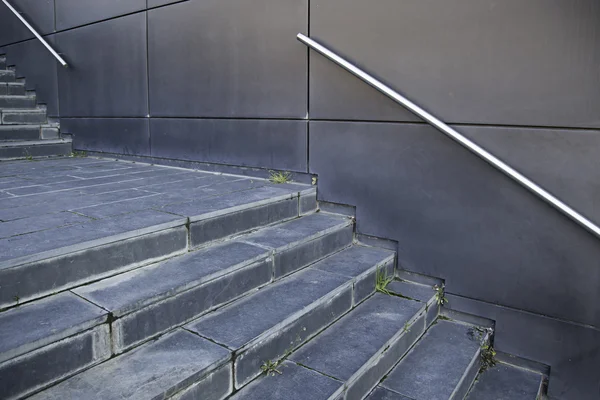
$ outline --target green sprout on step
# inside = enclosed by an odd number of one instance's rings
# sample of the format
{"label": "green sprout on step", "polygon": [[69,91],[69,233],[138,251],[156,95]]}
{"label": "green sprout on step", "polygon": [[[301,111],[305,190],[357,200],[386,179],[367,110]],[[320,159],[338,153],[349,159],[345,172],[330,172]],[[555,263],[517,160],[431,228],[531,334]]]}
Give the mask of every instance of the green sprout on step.
{"label": "green sprout on step", "polygon": [[443,285],[439,286],[435,284],[434,289],[436,293],[435,298],[436,296],[436,301],[439,306],[443,306],[443,305],[448,303],[448,301],[446,297],[445,296],[445,289]]}
{"label": "green sprout on step", "polygon": [[87,155],[85,151],[73,151],[70,156],[73,157],[86,157],[86,155]]}
{"label": "green sprout on step", "polygon": [[281,363],[277,362],[272,362],[271,360],[267,360],[264,364],[261,365],[261,369],[267,376],[272,375],[270,376],[275,376],[275,372],[276,373],[280,375],[283,373],[277,369]]}
{"label": "green sprout on step", "polygon": [[392,295],[392,294],[387,288],[387,287],[393,280],[393,278],[388,276],[387,272],[384,270],[377,269],[376,274],[376,280],[375,291],[378,292],[388,295]]}
{"label": "green sprout on step", "polygon": [[20,297],[18,296],[16,294],[13,298],[16,303],[18,304],[20,300]]}
{"label": "green sprout on step", "polygon": [[291,174],[288,172],[280,172],[270,171],[270,174],[269,181],[275,184],[283,184],[287,183],[291,181]]}
{"label": "green sprout on step", "polygon": [[408,321],[404,324],[403,329],[403,333],[407,333],[410,332],[410,326],[411,326]]}
{"label": "green sprout on step", "polygon": [[484,371],[487,369],[496,365],[496,359],[495,361],[496,352],[493,347],[489,344],[483,344],[481,348],[480,356],[481,360],[481,370]]}
{"label": "green sprout on step", "polygon": [[312,180],[311,181],[313,186],[315,186],[317,183],[317,177],[312,177]]}

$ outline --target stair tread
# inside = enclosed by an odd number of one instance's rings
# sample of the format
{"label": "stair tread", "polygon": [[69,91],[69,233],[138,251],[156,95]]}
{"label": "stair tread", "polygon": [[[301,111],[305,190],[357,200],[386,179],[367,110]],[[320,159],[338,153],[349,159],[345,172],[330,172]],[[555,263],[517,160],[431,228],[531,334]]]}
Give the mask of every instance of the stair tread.
{"label": "stair tread", "polygon": [[432,287],[430,286],[409,282],[399,281],[392,281],[387,287],[387,289],[394,293],[398,295],[419,301],[427,302],[432,296],[435,293]]}
{"label": "stair tread", "polygon": [[229,399],[231,400],[269,400],[267,399],[305,400],[309,399],[313,400],[328,399],[341,387],[343,383],[288,361],[285,361],[277,368],[282,374],[274,373],[268,376],[263,375],[245,387],[236,394]]}
{"label": "stair tread", "polygon": [[230,351],[184,330],[177,330],[155,341],[142,346],[130,352],[110,360],[68,379],[30,398],[33,399],[56,400],[70,399],[98,399],[109,400],[118,399],[143,400],[169,397],[227,362],[230,357]]}
{"label": "stair tread", "polygon": [[391,391],[382,387],[378,386],[365,400],[414,400],[407,397]]}
{"label": "stair tread", "polygon": [[481,373],[467,397],[467,400],[537,400],[542,380],[542,376],[538,373],[526,370],[502,363],[501,362]]}
{"label": "stair tread", "polygon": [[105,321],[107,316],[107,312],[71,293],[66,292],[0,313],[0,363],[48,344],[65,338],[76,333],[89,329]]}
{"label": "stair tread", "polygon": [[290,356],[290,360],[327,375],[345,381],[349,379],[395,335],[403,329],[404,325],[424,307],[423,303],[377,293],[360,305],[299,350]]}
{"label": "stair tread", "polygon": [[[218,310],[189,324],[186,328],[234,350],[238,349],[276,325],[342,286],[357,276],[394,256],[390,251],[359,246],[353,246],[314,264],[305,270],[292,275],[234,303]],[[325,272],[338,267],[338,273]]]}
{"label": "stair tread", "polygon": [[478,333],[473,327],[449,321],[440,320],[427,331],[411,350],[389,374],[387,378],[381,385],[383,387],[416,400],[443,399],[450,399],[451,395],[460,382],[463,375],[479,352],[481,343]]}
{"label": "stair tread", "polygon": [[26,235],[17,236],[12,238],[0,240],[0,270],[13,267],[24,263],[56,256],[94,246],[140,234],[141,229],[151,229],[156,230],[186,224],[186,218],[156,211],[147,210],[138,213],[134,213],[116,218],[110,218],[62,228],[51,229]]}
{"label": "stair tread", "polygon": [[254,263],[259,260],[269,257],[269,251],[248,244],[237,242],[231,242],[173,258],[159,264],[141,268],[79,288],[73,289],[75,293],[110,311],[116,316],[120,316],[180,292],[225,274],[230,270]]}

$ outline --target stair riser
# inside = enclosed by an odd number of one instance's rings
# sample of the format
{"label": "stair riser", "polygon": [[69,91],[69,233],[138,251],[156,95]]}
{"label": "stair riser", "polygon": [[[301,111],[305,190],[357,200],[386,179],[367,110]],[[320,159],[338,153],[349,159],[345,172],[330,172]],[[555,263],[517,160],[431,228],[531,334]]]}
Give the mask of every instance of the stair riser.
{"label": "stair riser", "polygon": [[15,80],[15,75],[14,71],[4,69],[0,69],[0,82],[14,82]]}
{"label": "stair riser", "polygon": [[14,125],[37,124],[45,124],[47,121],[46,112],[21,112],[6,110],[1,112],[1,123],[7,125]]}
{"label": "stair riser", "polygon": [[361,399],[372,391],[402,357],[407,354],[410,349],[419,339],[436,318],[431,318],[432,314],[439,315],[439,309],[433,297],[408,324],[408,331],[402,329],[359,370],[355,373],[337,393],[330,397],[331,400],[341,398],[346,400]]}
{"label": "stair riser", "polygon": [[9,95],[24,95],[26,94],[25,87],[23,84],[17,83],[0,83],[0,96]]}
{"label": "stair riser", "polygon": [[251,291],[267,284],[271,281],[272,273],[272,260],[257,263],[241,268],[230,274],[172,297],[165,301],[160,302],[118,319],[113,324],[113,342],[115,346],[115,353],[120,353],[159,334],[163,333],[187,322],[215,308],[238,298]]}
{"label": "stair riser", "polygon": [[[285,263],[293,266],[294,270],[299,270],[351,244],[352,240],[352,225],[329,233],[311,241],[299,243],[281,253],[275,253],[274,260],[256,264],[238,269],[228,275],[222,276],[179,294],[174,294],[171,298],[149,306],[116,320],[113,329],[113,340],[115,344],[115,352],[119,353],[150,338],[181,325],[208,312],[217,307],[244,295],[253,290],[270,282],[273,275],[277,276],[277,271],[283,268],[277,263]],[[143,326],[144,330],[139,328]]]}
{"label": "stair riser", "polygon": [[82,251],[72,253],[67,255],[21,265],[14,268],[0,269],[0,281],[12,290],[0,290],[0,308],[16,305],[15,296],[19,296],[20,302],[31,300],[47,295],[87,283],[92,280],[98,279],[187,252],[187,229],[182,226],[138,236],[134,238],[105,245]]}
{"label": "stair riser", "polygon": [[41,139],[47,140],[50,139],[59,139],[60,135],[60,132],[58,128],[45,127],[41,127]]}
{"label": "stair riser", "polygon": [[228,363],[216,371],[203,378],[200,382],[196,383],[174,396],[169,398],[169,400],[195,400],[199,399],[206,400],[222,400],[233,392],[232,379],[232,364]]}
{"label": "stair riser", "polygon": [[269,204],[262,206],[204,220],[190,223],[190,240],[192,248],[202,246],[214,241],[262,227],[292,219],[298,217],[299,211],[298,198],[293,198],[273,204]]}
{"label": "stair riser", "polygon": [[274,327],[235,352],[235,389],[240,389],[261,373],[260,366],[267,360],[279,360],[289,352],[300,346],[357,306],[362,301],[375,292],[375,277],[378,270],[383,271],[391,275],[394,271],[394,259],[389,259],[381,265],[377,265],[322,298],[311,306],[291,317],[289,322],[281,326]]}
{"label": "stair riser", "polygon": [[0,147],[0,160],[8,160],[32,158],[41,157],[62,156],[70,155],[72,150],[71,143],[60,143],[62,144],[40,145],[12,147]]}
{"label": "stair riser", "polygon": [[32,96],[0,96],[0,109],[6,109],[17,108],[15,109],[36,108],[36,98]]}
{"label": "stair riser", "polygon": [[106,323],[91,330],[41,348],[25,355],[0,364],[0,391],[3,399],[17,399],[49,386],[55,382],[73,375],[80,371],[110,358],[110,343],[109,328]]}
{"label": "stair riser", "polygon": [[0,69],[6,69],[6,58],[4,57],[0,57]]}
{"label": "stair riser", "polygon": [[32,127],[23,128],[21,127],[4,127],[0,128],[0,140],[40,140],[40,128],[32,126]]}

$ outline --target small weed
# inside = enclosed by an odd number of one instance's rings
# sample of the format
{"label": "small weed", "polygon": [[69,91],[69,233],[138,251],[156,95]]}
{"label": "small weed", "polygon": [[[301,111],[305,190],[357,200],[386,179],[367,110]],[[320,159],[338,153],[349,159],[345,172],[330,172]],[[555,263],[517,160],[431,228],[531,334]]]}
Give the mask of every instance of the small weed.
{"label": "small weed", "polygon": [[481,358],[481,370],[484,371],[487,369],[496,365],[495,356],[496,356],[496,352],[492,346],[488,344],[482,345],[480,354]]}
{"label": "small weed", "polygon": [[277,362],[273,362],[269,360],[260,366],[261,370],[268,376],[270,376],[268,375],[275,376],[275,372],[276,373],[280,375],[283,373],[277,369],[281,363]]}
{"label": "small weed", "polygon": [[441,286],[436,285],[435,284],[434,289],[436,293],[436,301],[439,306],[443,306],[443,305],[448,303],[448,301],[445,296],[445,289],[443,285]]}
{"label": "small weed", "polygon": [[86,157],[86,155],[87,155],[85,151],[73,151],[70,156],[73,157]]}
{"label": "small weed", "polygon": [[27,161],[33,161],[33,157],[31,155],[27,155],[26,158]]}
{"label": "small weed", "polygon": [[282,184],[287,183],[291,181],[291,174],[288,172],[280,172],[270,171],[270,175],[269,179],[271,183],[278,184]]}
{"label": "small weed", "polygon": [[312,181],[311,181],[313,186],[317,184],[317,177],[312,177]]}
{"label": "small weed", "polygon": [[408,323],[410,322],[406,322],[403,327],[403,333],[407,333],[410,332],[410,326],[412,326]]}
{"label": "small weed", "polygon": [[386,271],[384,270],[377,269],[376,274],[376,283],[375,288],[376,292],[379,292],[388,295],[392,295],[392,294],[387,288],[387,287],[393,280],[393,278],[389,277]]}
{"label": "small weed", "polygon": [[16,303],[19,304],[20,298],[19,296],[15,295],[13,298]]}

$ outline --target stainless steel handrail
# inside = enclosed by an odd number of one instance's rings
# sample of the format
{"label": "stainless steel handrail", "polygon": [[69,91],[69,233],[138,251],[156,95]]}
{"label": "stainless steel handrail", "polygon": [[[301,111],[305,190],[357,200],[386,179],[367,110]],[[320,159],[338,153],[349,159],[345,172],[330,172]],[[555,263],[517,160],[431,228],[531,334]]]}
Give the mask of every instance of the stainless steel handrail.
{"label": "stainless steel handrail", "polygon": [[296,38],[307,46],[354,75],[409,110],[470,151],[536,195],[599,238],[600,238],[600,228],[589,220],[528,178],[501,160],[467,138],[434,116],[395,91],[388,86],[320,44],[299,32]]}
{"label": "stainless steel handrail", "polygon": [[53,55],[65,68],[69,65],[65,61],[43,38],[24,18],[7,0],[2,0],[3,2],[13,13],[36,37]]}

